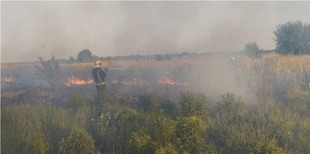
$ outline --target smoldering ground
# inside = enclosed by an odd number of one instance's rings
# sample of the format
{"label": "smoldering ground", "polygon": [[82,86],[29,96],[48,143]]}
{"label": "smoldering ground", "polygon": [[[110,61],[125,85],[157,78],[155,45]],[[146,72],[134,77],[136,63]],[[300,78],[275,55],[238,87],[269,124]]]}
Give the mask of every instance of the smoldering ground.
{"label": "smoldering ground", "polygon": [[[223,94],[228,93],[233,93],[239,96],[245,94],[240,82],[238,82],[235,69],[228,56],[218,56],[199,59],[184,59],[178,60],[176,59],[163,61],[149,60],[119,61],[117,66],[106,66],[110,69],[106,78],[108,91],[112,94],[131,95],[137,96],[138,94],[149,93],[157,94],[166,98],[177,98],[181,92],[191,91],[203,94],[209,97],[218,97]],[[20,68],[12,69],[2,69],[2,75],[12,78],[14,85],[9,85],[2,80],[2,91],[5,92],[40,88],[40,90],[48,90],[49,86],[45,80],[37,77],[35,73],[36,70],[32,64],[26,67],[20,66]],[[92,78],[91,74],[92,64],[82,67],[74,64],[66,67],[61,67],[61,74],[59,79],[58,79],[61,92],[64,93],[69,93],[77,91],[90,95],[96,94],[95,88],[93,84],[75,84],[73,83],[68,86],[64,83],[73,76],[77,79],[85,81]],[[112,69],[114,68],[121,68],[119,69]]]}

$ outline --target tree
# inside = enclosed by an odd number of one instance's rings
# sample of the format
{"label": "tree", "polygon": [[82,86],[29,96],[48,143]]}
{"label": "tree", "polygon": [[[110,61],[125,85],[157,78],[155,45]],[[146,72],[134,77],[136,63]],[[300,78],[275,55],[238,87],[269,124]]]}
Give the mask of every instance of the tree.
{"label": "tree", "polygon": [[86,49],[83,50],[78,53],[78,54],[77,58],[79,62],[90,62],[92,59],[92,52],[91,54],[90,50]]}
{"label": "tree", "polygon": [[72,63],[74,63],[74,57],[72,56],[71,55],[69,61]]}
{"label": "tree", "polygon": [[244,51],[245,55],[249,56],[247,57],[257,58],[261,57],[261,51],[259,49],[258,45],[254,42],[250,42],[246,44],[245,47]]}
{"label": "tree", "polygon": [[309,54],[310,52],[310,24],[304,24],[300,21],[290,21],[286,23],[278,25],[276,29],[273,32],[276,38],[275,37],[276,47],[276,52],[282,54],[292,54],[296,55]]}
{"label": "tree", "polygon": [[171,60],[172,58],[173,57],[169,54],[158,54],[160,55],[156,55],[155,59],[158,61]]}

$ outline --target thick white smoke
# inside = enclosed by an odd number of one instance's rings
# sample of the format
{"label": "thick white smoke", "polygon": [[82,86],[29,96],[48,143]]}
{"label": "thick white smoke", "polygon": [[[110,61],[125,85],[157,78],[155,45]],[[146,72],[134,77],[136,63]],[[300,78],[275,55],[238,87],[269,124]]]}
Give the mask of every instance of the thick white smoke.
{"label": "thick white smoke", "polygon": [[241,51],[246,43],[254,41],[262,48],[267,49],[275,48],[272,31],[276,28],[276,25],[292,20],[300,20],[310,23],[310,18],[308,18],[310,2],[192,2],[108,2],[100,1],[86,2],[59,1],[39,2],[35,1],[29,2],[2,2],[2,28],[1,26],[2,34],[2,62],[31,61],[37,60],[37,55],[48,59],[52,54],[58,58],[69,59],[70,56],[76,57],[78,52],[86,48],[91,50],[94,55],[103,56],[115,56],[120,55],[189,52],[234,51]]}

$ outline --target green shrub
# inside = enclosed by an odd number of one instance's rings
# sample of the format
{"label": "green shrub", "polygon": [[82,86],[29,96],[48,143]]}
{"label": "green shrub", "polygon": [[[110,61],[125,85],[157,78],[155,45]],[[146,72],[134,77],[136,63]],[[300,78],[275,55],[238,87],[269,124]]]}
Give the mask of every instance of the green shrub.
{"label": "green shrub", "polygon": [[187,117],[181,117],[177,119],[176,124],[176,133],[179,143],[178,148],[179,152],[185,152],[198,154],[200,153],[204,153],[206,144],[205,138],[207,125],[202,119],[196,116],[189,116]]}
{"label": "green shrub", "polygon": [[94,141],[91,136],[90,136],[86,130],[78,128],[75,128],[70,132],[70,136],[66,137],[68,138],[63,138],[60,143],[60,153],[67,154],[75,154],[79,153],[88,154],[93,154],[94,152]]}
{"label": "green shrub", "polygon": [[189,92],[183,93],[182,91],[180,98],[181,112],[182,116],[197,116],[203,119],[203,120],[207,120],[208,118],[208,114],[207,99],[205,96],[201,95],[195,95],[191,92]]}

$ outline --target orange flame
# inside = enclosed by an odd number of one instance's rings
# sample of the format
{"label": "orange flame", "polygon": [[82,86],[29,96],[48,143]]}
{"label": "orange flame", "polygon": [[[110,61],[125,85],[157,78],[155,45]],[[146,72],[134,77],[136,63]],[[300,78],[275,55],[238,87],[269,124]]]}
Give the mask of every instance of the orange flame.
{"label": "orange flame", "polygon": [[85,80],[83,80],[76,78],[72,75],[72,77],[67,79],[67,82],[65,82],[66,87],[67,86],[69,86],[73,84],[74,85],[81,85],[88,84],[92,84],[95,82],[91,79]]}
{"label": "orange flame", "polygon": [[168,78],[165,79],[167,80],[157,82],[160,84],[174,85],[178,85],[187,86],[190,84],[188,83],[182,83],[175,81],[172,80]]}
{"label": "orange flame", "polygon": [[7,77],[5,77],[4,80],[6,83],[13,83],[13,80],[11,78]]}
{"label": "orange flame", "polygon": [[[75,77],[72,74],[72,77],[67,79],[67,82],[65,82],[65,86],[76,85],[93,84],[95,82],[92,79],[84,80],[79,79]],[[141,86],[144,85],[144,82],[145,81],[134,78],[132,80],[128,81],[120,81],[117,79],[112,79],[112,83],[115,84],[132,85],[137,85]],[[159,81],[158,84],[175,85],[189,86],[189,83],[183,83],[176,81],[174,81],[168,78],[166,78],[166,80]]]}
{"label": "orange flame", "polygon": [[120,82],[116,79],[112,79],[112,83],[115,84],[119,83]]}

